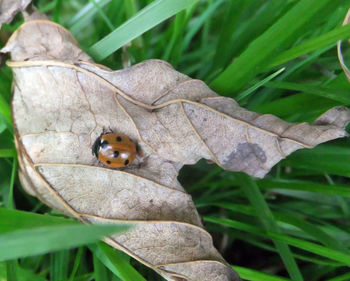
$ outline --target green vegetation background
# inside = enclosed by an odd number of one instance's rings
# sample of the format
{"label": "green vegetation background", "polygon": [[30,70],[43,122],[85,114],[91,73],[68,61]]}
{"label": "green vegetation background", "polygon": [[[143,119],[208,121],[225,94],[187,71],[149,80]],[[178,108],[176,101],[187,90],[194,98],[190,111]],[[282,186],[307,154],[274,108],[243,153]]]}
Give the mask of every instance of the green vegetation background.
{"label": "green vegetation background", "polygon": [[[350,85],[340,67],[336,53],[336,40],[350,38],[350,26],[340,26],[350,5],[349,0],[89,0],[36,0],[35,4],[41,12],[47,13],[52,20],[64,26],[73,33],[82,48],[98,62],[115,69],[151,58],[163,59],[171,63],[178,71],[204,81],[220,94],[236,98],[241,105],[253,111],[274,114],[289,122],[309,122],[335,105],[350,105]],[[333,281],[350,280],[349,266],[350,262],[350,143],[348,138],[320,145],[314,149],[298,151],[280,163],[261,181],[242,174],[228,172],[202,161],[181,171],[180,178],[182,184],[192,196],[218,248],[243,279],[260,281],[303,280],[309,281],[324,280]],[[97,240],[101,235],[122,229],[118,227],[92,227],[82,226],[50,209],[23,191],[18,180],[10,108],[11,84],[12,78],[10,69],[4,65],[0,71],[0,280],[16,281],[111,280],[115,281],[164,280],[151,270]],[[23,21],[18,15],[11,25],[4,25],[0,33],[1,44],[4,45],[8,37]],[[350,57],[344,40],[344,57]]]}

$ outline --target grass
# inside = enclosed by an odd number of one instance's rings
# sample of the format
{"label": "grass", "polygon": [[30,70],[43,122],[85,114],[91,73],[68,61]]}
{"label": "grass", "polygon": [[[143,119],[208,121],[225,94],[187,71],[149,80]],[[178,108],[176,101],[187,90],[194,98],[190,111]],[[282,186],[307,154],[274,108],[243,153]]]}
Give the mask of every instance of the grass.
{"label": "grass", "polygon": [[[115,69],[151,58],[165,59],[181,72],[204,81],[220,94],[236,98],[241,105],[261,113],[270,113],[292,122],[311,121],[328,109],[337,105],[350,106],[350,85],[342,71],[337,58],[336,41],[350,37],[350,26],[340,26],[350,4],[350,0],[292,0],[288,1],[210,0],[128,0],[55,0],[36,0],[35,4],[53,20],[63,25],[74,34],[82,48],[98,62]],[[208,229],[212,233],[217,247],[225,258],[244,279],[258,281],[268,280],[333,281],[349,280],[350,250],[350,143],[348,138],[323,144],[311,150],[298,151],[280,163],[261,181],[245,175],[224,171],[201,160],[197,165],[183,168],[179,180],[191,194]],[[10,69],[3,65],[0,72],[0,280],[52,280],[56,281],[111,280],[115,281],[164,280],[156,273],[134,260],[101,242],[96,242],[101,235],[117,229],[87,228],[63,217],[24,192],[17,177],[17,166],[10,112],[10,103],[12,75]],[[19,15],[13,23],[2,27],[2,45],[23,20]],[[345,40],[342,45],[345,59],[349,56]],[[85,236],[74,240],[74,233],[81,233],[83,227]],[[60,237],[59,248],[53,242]],[[68,230],[72,237],[64,237]]]}

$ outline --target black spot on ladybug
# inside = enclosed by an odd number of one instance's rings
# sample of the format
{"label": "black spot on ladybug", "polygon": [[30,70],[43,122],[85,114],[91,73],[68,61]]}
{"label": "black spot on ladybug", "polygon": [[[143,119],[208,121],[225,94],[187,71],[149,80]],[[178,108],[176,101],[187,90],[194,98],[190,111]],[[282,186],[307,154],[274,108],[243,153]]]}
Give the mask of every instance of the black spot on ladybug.
{"label": "black spot on ladybug", "polygon": [[107,140],[103,140],[102,144],[101,142],[101,147],[104,148],[109,144]]}
{"label": "black spot on ladybug", "polygon": [[111,161],[107,160],[106,162],[107,164],[111,164]]}
{"label": "black spot on ladybug", "polygon": [[118,142],[122,141],[122,139],[119,135],[116,139]]}
{"label": "black spot on ladybug", "polygon": [[117,158],[119,154],[119,151],[114,151],[113,156],[115,158]]}
{"label": "black spot on ladybug", "polygon": [[127,160],[123,163],[126,165],[130,164],[129,163],[129,160]]}

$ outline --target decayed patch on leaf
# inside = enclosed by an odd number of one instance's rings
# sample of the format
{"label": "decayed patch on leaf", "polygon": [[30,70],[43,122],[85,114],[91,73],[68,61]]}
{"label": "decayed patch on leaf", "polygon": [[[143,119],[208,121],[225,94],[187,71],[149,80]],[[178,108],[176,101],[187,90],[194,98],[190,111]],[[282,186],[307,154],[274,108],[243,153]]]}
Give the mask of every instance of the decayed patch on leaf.
{"label": "decayed patch on leaf", "polygon": [[[213,246],[211,237],[202,227],[199,216],[190,197],[184,190],[177,180],[178,172],[184,164],[193,164],[202,158],[210,160],[228,170],[245,172],[253,176],[262,177],[279,161],[297,149],[310,148],[322,142],[345,136],[344,127],[350,119],[350,112],[344,107],[334,108],[325,113],[311,125],[306,123],[296,124],[287,123],[272,115],[262,115],[242,109],[234,100],[218,96],[201,81],[192,79],[176,71],[168,63],[158,60],[150,60],[120,71],[113,71],[92,63],[91,59],[77,47],[75,40],[65,29],[49,21],[37,20],[27,22],[15,33],[2,51],[11,53],[12,61],[8,62],[14,73],[14,93],[12,105],[22,182],[27,191],[49,205],[86,223],[120,223],[133,224],[134,228],[121,235],[110,237],[106,241],[113,246],[124,251],[158,272],[168,280],[232,281],[240,279]],[[91,146],[105,128],[128,136],[137,143],[138,155],[130,166],[117,170],[101,166],[91,151]]]}

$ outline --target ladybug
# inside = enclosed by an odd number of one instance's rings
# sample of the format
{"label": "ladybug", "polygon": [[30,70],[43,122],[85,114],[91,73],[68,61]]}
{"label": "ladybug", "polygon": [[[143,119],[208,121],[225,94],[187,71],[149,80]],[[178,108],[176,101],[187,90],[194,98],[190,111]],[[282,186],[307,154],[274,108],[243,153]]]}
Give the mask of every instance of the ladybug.
{"label": "ladybug", "polygon": [[103,133],[98,137],[93,145],[92,150],[93,155],[95,155],[100,162],[106,166],[112,168],[119,168],[124,167],[131,164],[134,159],[136,155],[136,144],[126,135],[109,132],[107,133]]}

